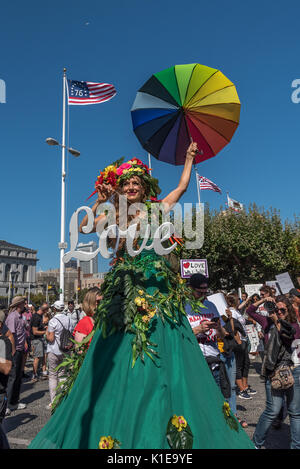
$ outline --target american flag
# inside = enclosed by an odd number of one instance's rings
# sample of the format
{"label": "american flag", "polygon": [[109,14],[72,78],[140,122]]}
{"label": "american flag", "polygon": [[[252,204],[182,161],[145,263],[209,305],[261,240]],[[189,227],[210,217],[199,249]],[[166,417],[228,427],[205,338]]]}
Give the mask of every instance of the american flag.
{"label": "american flag", "polygon": [[213,191],[221,193],[221,189],[214,183],[208,179],[202,176],[198,175],[197,174],[199,186],[201,190],[213,190]]}
{"label": "american flag", "polygon": [[112,84],[102,83],[87,82],[81,81],[67,80],[68,84],[68,105],[83,105],[96,104],[104,102],[109,100],[115,96],[116,92],[115,88]]}

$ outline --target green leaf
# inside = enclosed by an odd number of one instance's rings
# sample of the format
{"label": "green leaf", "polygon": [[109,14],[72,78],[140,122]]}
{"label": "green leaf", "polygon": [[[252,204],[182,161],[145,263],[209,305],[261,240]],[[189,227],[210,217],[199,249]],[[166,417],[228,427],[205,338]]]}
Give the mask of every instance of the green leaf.
{"label": "green leaf", "polygon": [[172,416],[168,423],[166,435],[169,446],[173,449],[192,449],[193,445],[193,435],[190,427],[187,423],[187,427],[182,429],[180,432],[177,429],[172,423]]}

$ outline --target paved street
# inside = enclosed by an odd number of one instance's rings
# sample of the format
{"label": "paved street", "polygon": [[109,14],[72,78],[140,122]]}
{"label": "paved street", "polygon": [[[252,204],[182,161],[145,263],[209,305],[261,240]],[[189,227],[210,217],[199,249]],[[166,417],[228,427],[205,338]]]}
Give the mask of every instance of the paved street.
{"label": "paved street", "polygon": [[[49,402],[48,381],[46,380],[32,384],[28,381],[25,381],[22,386],[21,401],[27,403],[27,408],[23,410],[13,412],[6,420],[5,424],[8,438],[12,449],[26,449],[29,443],[44,425],[50,417],[50,410],[46,408]],[[260,380],[259,373],[261,362],[259,357],[255,360],[251,360],[251,365],[249,377],[249,383],[253,388],[257,390],[257,394],[253,396],[252,400],[246,401],[239,398],[237,400],[239,416],[245,419],[249,425],[246,431],[251,438],[260,415],[264,408],[265,400],[264,384]],[[289,421],[287,416],[280,430],[271,429],[266,442],[266,448],[271,449],[289,449]],[[31,372],[30,366],[26,371]]]}

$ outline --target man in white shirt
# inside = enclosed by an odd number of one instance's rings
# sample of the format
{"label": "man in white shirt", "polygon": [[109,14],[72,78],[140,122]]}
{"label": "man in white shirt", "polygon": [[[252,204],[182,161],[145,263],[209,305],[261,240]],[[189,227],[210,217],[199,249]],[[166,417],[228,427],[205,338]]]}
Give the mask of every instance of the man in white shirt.
{"label": "man in white shirt", "polygon": [[57,301],[51,306],[55,316],[49,321],[46,336],[48,343],[47,347],[49,371],[49,383],[50,403],[48,407],[51,408],[51,406],[55,397],[55,390],[58,384],[59,379],[61,379],[63,374],[63,369],[56,370],[57,366],[63,361],[64,357],[63,353],[60,348],[60,338],[63,328],[68,329],[71,333],[73,329],[71,318],[63,313],[64,307],[64,302]]}

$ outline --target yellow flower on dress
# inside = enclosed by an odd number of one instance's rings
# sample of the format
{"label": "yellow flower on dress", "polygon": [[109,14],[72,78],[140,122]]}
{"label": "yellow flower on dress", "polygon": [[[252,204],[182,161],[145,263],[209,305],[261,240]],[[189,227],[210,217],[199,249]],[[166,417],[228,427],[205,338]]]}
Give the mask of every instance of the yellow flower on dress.
{"label": "yellow flower on dress", "polygon": [[156,309],[150,309],[148,312],[148,314],[150,318],[154,317],[156,313]]}
{"label": "yellow flower on dress", "polygon": [[138,290],[139,295],[143,296],[142,295],[144,294],[143,290]]}
{"label": "yellow flower on dress", "polygon": [[134,301],[137,306],[141,306],[142,305],[141,298],[140,297],[136,297]]}
{"label": "yellow flower on dress", "polygon": [[230,408],[229,404],[226,402],[224,402],[223,406],[223,410],[227,417],[228,415],[229,417],[231,409]]}
{"label": "yellow flower on dress", "polygon": [[100,439],[99,445],[99,449],[112,449],[114,445],[114,441],[111,436],[105,437],[107,436],[102,436]]}
{"label": "yellow flower on dress", "polygon": [[181,432],[183,428],[186,428],[187,426],[187,422],[183,416],[180,416],[174,415],[171,421],[172,425],[174,425],[177,429],[178,432]]}
{"label": "yellow flower on dress", "polygon": [[143,317],[142,315],[142,320],[144,323],[148,323],[150,321],[150,317],[148,315],[144,315]]}

